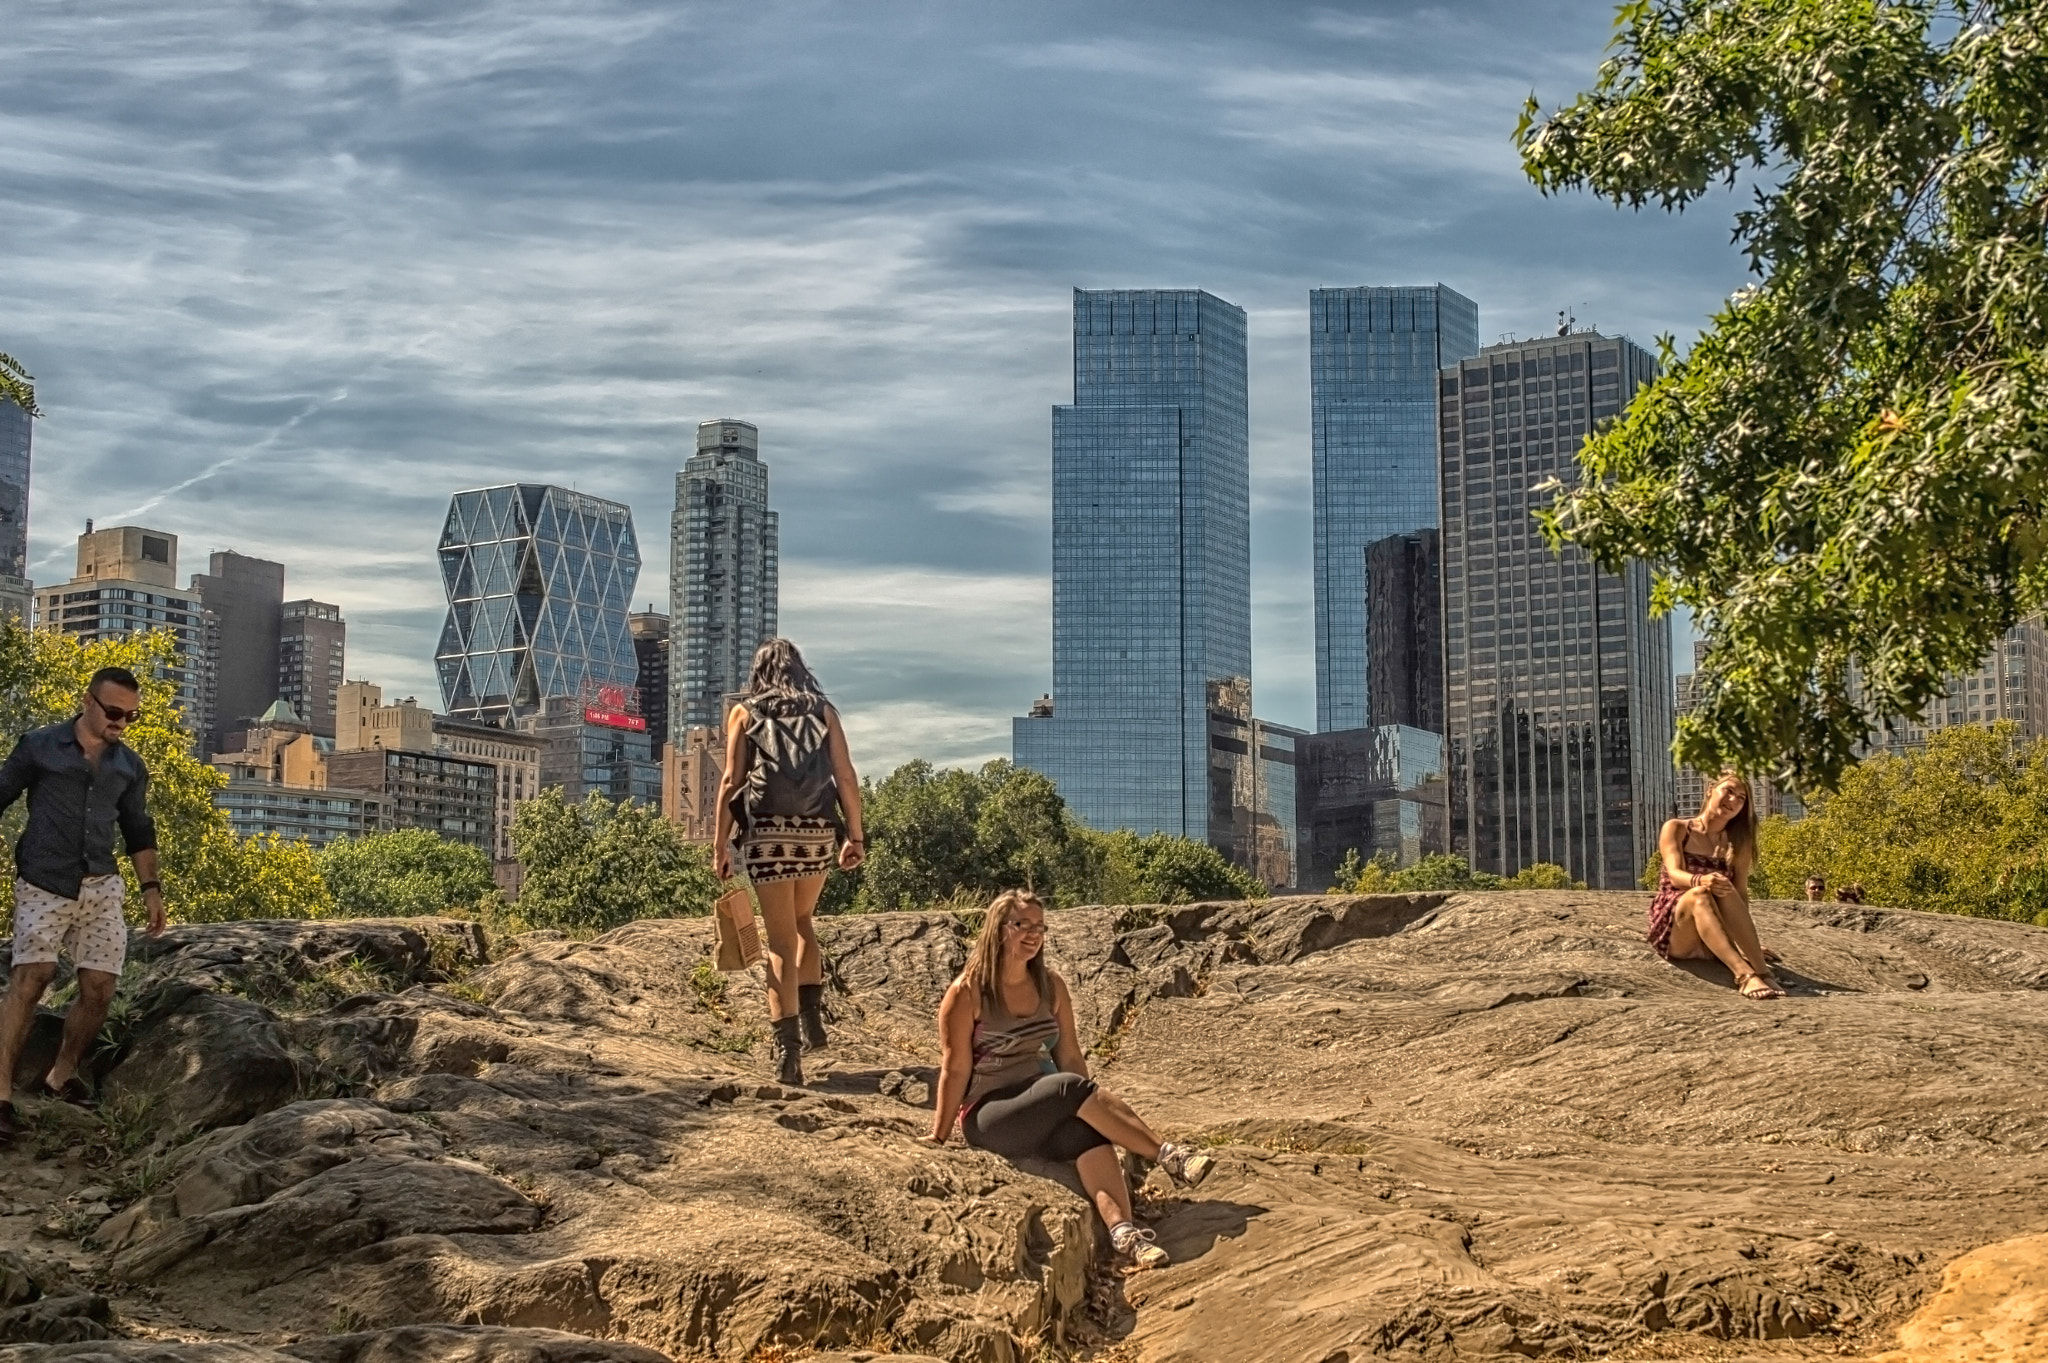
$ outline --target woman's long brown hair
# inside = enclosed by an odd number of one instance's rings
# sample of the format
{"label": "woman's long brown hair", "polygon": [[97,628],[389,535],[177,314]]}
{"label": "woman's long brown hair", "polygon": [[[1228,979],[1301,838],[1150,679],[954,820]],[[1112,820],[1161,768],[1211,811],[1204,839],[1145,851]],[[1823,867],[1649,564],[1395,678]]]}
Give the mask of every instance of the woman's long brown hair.
{"label": "woman's long brown hair", "polygon": [[754,656],[743,702],[752,713],[778,718],[791,718],[807,714],[822,714],[828,702],[822,688],[805,663],[798,649],[790,640],[779,636],[767,640],[758,647]]}
{"label": "woman's long brown hair", "polygon": [[1757,822],[1753,790],[1746,778],[1733,771],[1725,771],[1707,787],[1708,796],[1723,785],[1732,783],[1738,787],[1743,797],[1742,809],[1728,822],[1723,831],[1729,842],[1733,856],[1745,858],[1753,866],[1757,839]]}
{"label": "woman's long brown hair", "polygon": [[[962,976],[963,983],[980,998],[982,1012],[1001,1007],[1000,988],[1004,925],[1018,909],[1029,905],[1045,912],[1045,904],[1031,890],[1013,889],[999,894],[990,905]],[[1037,987],[1042,1006],[1050,1004],[1053,997],[1050,976],[1044,962],[1044,946],[1027,963],[1027,970]]]}

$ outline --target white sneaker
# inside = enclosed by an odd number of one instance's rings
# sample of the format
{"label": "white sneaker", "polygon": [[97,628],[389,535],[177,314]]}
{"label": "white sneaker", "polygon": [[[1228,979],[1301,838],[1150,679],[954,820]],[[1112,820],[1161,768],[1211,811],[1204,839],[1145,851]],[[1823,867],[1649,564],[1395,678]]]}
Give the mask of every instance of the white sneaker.
{"label": "white sneaker", "polygon": [[1110,1233],[1113,1247],[1118,1254],[1131,1260],[1135,1268],[1142,1270],[1162,1269],[1170,1264],[1170,1255],[1156,1244],[1156,1235],[1152,1230],[1138,1227],[1135,1223],[1125,1222],[1111,1228]]}

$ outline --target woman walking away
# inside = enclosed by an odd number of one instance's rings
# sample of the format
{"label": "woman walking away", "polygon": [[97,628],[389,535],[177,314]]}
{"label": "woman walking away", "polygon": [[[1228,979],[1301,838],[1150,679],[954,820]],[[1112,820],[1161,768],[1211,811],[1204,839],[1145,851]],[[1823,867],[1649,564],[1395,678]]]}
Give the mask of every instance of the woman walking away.
{"label": "woman walking away", "polygon": [[1755,858],[1756,824],[1748,781],[1733,773],[1725,773],[1707,790],[1701,810],[1694,818],[1668,820],[1661,833],[1659,888],[1650,908],[1648,941],[1665,960],[1718,959],[1731,971],[1741,996],[1758,1001],[1785,996],[1768,967],[1774,957],[1762,947],[1750,911],[1748,885]]}
{"label": "woman walking away", "polygon": [[831,864],[851,872],[865,859],[860,790],[838,715],[791,641],[774,637],[757,649],[744,697],[729,713],[725,763],[715,815],[714,868],[720,879],[730,878],[735,850],[759,900],[767,937],[767,1000],[778,1049],[779,1083],[802,1086],[801,1051],[829,1044],[822,1016],[822,959],[812,917]]}
{"label": "woman walking away", "polygon": [[1045,905],[1030,891],[1010,889],[993,900],[965,970],[947,990],[938,1015],[942,1057],[931,1142],[944,1145],[957,1122],[968,1144],[1013,1159],[1029,1157],[1074,1163],[1082,1183],[1109,1230],[1114,1248],[1141,1268],[1163,1268],[1169,1258],[1133,1220],[1131,1197],[1115,1152],[1117,1144],[1159,1164],[1179,1186],[1199,1185],[1214,1163],[1209,1156],[1160,1140],[1126,1103],[1094,1084],[1079,1046],[1067,985],[1042,959],[1047,930]]}

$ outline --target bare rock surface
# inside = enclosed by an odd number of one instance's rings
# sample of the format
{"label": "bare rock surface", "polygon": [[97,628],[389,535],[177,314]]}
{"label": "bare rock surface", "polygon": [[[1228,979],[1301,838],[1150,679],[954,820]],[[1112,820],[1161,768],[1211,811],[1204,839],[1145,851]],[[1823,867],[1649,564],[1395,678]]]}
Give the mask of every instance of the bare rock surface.
{"label": "bare rock surface", "polygon": [[[1739,1000],[1722,971],[1659,962],[1640,939],[1644,897],[1579,891],[1299,899],[1055,913],[1049,953],[1070,982],[1096,1073],[1166,1131],[1205,1142],[1220,1165],[1197,1193],[1173,1192],[1154,1174],[1142,1203],[1174,1267],[1122,1280],[1105,1263],[1102,1231],[1063,1170],[1018,1168],[961,1146],[926,1147],[936,999],[963,964],[973,924],[943,913],[824,920],[834,1047],[807,1059],[807,1088],[774,1085],[758,981],[710,971],[707,922],[648,920],[584,943],[537,933],[482,970],[483,940],[457,919],[181,928],[150,949],[131,1036],[105,1072],[110,1092],[156,1113],[161,1130],[117,1192],[66,1153],[61,1129],[0,1156],[0,1344],[0,1363],[61,1358],[402,1363],[433,1357],[489,1363],[785,1358],[1020,1363],[1047,1343],[1109,1361],[1628,1358],[1869,1358],[1914,1363],[2039,1359],[2048,1299],[2048,930],[1850,906],[1760,905],[1794,997],[1770,1004]],[[77,1336],[7,1335],[8,1310],[76,1299]],[[321,982],[368,973],[376,984],[339,998]]]}

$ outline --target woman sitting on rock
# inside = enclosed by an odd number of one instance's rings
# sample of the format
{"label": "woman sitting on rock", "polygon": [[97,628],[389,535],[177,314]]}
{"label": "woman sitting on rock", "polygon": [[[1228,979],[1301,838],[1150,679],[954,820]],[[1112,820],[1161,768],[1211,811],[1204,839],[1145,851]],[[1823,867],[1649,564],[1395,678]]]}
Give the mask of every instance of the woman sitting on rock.
{"label": "woman sitting on rock", "polygon": [[757,649],[744,697],[729,713],[725,761],[715,814],[714,870],[721,880],[731,877],[734,847],[758,898],[767,938],[767,1003],[778,1049],[779,1083],[802,1086],[801,1051],[829,1044],[822,1016],[822,956],[812,917],[831,865],[853,871],[865,858],[860,789],[838,716],[792,642],[774,637]]}
{"label": "woman sitting on rock", "polygon": [[1181,1187],[1199,1184],[1214,1164],[1211,1157],[1159,1139],[1125,1102],[1095,1085],[1080,1047],[1067,985],[1042,959],[1047,929],[1045,905],[1030,891],[1010,890],[997,897],[989,909],[966,968],[947,990],[938,1017],[942,1056],[931,1142],[944,1145],[957,1122],[968,1145],[1010,1158],[1072,1161],[1119,1254],[1149,1270],[1169,1262],[1151,1231],[1138,1228],[1115,1148],[1119,1145],[1157,1163]]}
{"label": "woman sitting on rock", "polygon": [[1667,960],[1718,959],[1731,971],[1742,997],[1759,1000],[1785,997],[1768,967],[1773,957],[1762,947],[1750,912],[1748,882],[1755,861],[1756,823],[1748,782],[1735,773],[1725,773],[1707,790],[1701,810],[1694,818],[1668,820],[1661,833],[1659,887],[1650,909],[1648,941]]}

